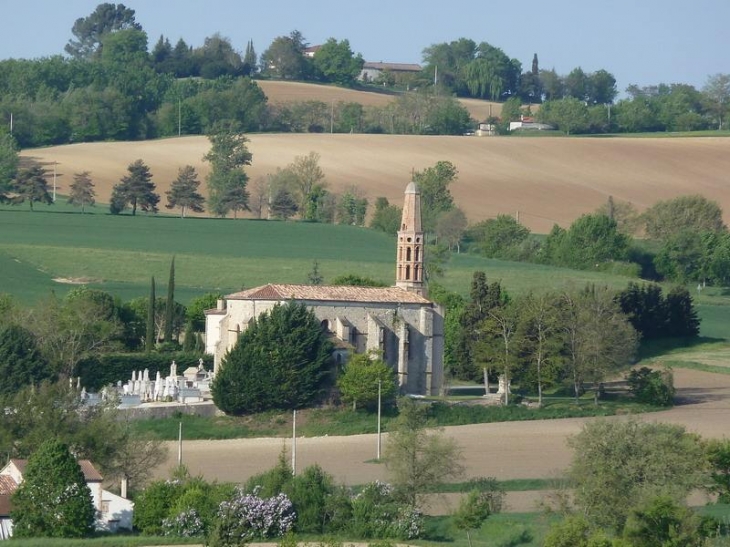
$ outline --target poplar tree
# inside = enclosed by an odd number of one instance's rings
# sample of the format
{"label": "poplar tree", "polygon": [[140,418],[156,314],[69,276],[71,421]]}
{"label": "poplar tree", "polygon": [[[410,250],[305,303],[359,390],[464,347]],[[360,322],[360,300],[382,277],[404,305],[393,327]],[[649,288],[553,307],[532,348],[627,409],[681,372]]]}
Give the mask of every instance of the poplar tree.
{"label": "poplar tree", "polygon": [[165,314],[164,333],[164,338],[165,342],[171,342],[173,335],[173,329],[175,305],[174,297],[175,285],[175,257],[173,257],[170,268]]}
{"label": "poplar tree", "polygon": [[148,307],[145,342],[145,348],[146,352],[150,352],[154,349],[155,343],[155,303],[156,299],[155,294],[155,283],[154,276],[152,276],[151,281],[150,294],[148,303]]}

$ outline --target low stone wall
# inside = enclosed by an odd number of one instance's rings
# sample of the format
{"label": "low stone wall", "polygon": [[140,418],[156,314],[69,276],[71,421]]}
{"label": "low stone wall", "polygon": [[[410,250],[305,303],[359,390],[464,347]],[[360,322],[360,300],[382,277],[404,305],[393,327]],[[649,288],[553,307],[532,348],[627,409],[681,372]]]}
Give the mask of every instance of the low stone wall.
{"label": "low stone wall", "polygon": [[220,414],[220,412],[212,401],[208,402],[190,404],[170,403],[145,404],[136,407],[122,408],[119,409],[123,417],[131,420],[146,419],[155,419],[172,418],[179,414],[206,417],[212,417]]}

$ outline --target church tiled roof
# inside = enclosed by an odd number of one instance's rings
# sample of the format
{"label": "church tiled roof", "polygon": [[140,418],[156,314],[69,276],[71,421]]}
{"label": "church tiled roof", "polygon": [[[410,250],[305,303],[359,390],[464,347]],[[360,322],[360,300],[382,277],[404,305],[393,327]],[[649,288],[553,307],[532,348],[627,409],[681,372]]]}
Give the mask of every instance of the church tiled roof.
{"label": "church tiled roof", "polygon": [[307,300],[370,303],[391,303],[430,304],[429,300],[415,293],[396,287],[377,288],[373,287],[281,284],[268,284],[228,295],[226,299],[237,300]]}

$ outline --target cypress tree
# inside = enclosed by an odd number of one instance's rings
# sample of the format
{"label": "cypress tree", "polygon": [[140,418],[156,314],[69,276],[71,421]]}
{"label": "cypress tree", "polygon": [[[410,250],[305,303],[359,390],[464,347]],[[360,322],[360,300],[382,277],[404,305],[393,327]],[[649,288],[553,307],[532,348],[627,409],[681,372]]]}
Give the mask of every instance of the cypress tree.
{"label": "cypress tree", "polygon": [[175,257],[173,256],[170,268],[165,315],[164,338],[165,342],[171,342],[173,335],[174,310],[175,306],[174,298],[175,282]]}
{"label": "cypress tree", "polygon": [[150,294],[148,304],[148,311],[146,328],[145,347],[146,352],[151,352],[155,345],[155,302],[156,298],[155,293],[155,283],[154,276],[152,276],[151,281]]}

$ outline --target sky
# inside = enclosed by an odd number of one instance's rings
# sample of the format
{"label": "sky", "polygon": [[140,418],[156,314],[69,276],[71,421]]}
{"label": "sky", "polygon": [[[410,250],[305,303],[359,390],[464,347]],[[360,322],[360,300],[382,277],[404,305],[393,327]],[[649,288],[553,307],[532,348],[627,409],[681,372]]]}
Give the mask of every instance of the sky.
{"label": "sky", "polygon": [[[205,37],[217,32],[230,39],[234,47],[242,52],[251,39],[259,56],[275,38],[299,30],[310,45],[321,44],[329,38],[348,39],[352,49],[367,61],[421,63],[424,47],[465,37],[499,47],[509,56],[522,62],[523,70],[529,70],[534,53],[538,54],[540,68],[553,69],[564,76],[577,66],[589,73],[603,68],[615,76],[620,93],[630,84],[686,83],[701,89],[710,75],[730,72],[730,0],[523,0],[512,2],[489,0],[370,0],[366,2],[343,0],[128,0],[122,3],[136,11],[136,19],[148,34],[151,48],[162,33],[174,44],[181,37],[191,46],[201,46]],[[100,0],[0,0],[0,58],[34,58],[62,53],[75,19],[92,14]]]}

